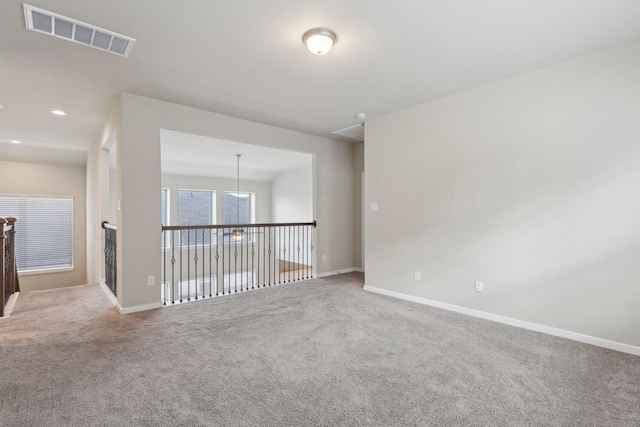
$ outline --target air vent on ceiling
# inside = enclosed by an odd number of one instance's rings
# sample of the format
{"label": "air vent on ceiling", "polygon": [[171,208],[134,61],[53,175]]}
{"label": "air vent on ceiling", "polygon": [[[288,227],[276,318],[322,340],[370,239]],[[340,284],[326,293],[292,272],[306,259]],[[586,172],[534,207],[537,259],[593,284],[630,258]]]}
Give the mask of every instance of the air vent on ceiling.
{"label": "air vent on ceiling", "polygon": [[135,39],[125,36],[48,11],[24,4],[25,19],[27,29],[49,35],[58,38],[90,47],[121,56],[128,57],[129,54],[135,42]]}
{"label": "air vent on ceiling", "polygon": [[364,123],[362,123],[332,132],[332,134],[342,136],[360,141],[364,141]]}

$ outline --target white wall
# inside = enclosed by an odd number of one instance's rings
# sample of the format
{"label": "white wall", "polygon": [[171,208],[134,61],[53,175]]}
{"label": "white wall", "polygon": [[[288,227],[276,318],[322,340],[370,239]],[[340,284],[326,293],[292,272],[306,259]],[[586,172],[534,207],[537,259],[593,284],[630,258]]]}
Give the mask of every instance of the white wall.
{"label": "white wall", "polygon": [[[237,181],[232,179],[182,175],[162,174],[162,188],[169,188],[170,192],[169,196],[170,216],[169,214],[170,225],[178,225],[178,207],[177,198],[178,190],[182,189],[189,190],[211,190],[216,192],[216,204],[217,210],[216,224],[223,224],[222,209],[223,197],[224,191],[231,191],[235,192],[237,187]],[[244,180],[240,180],[240,192],[250,192],[255,194],[255,223],[271,222],[271,183],[258,181]]]}
{"label": "white wall", "polygon": [[22,291],[50,289],[66,286],[86,284],[86,213],[85,168],[80,166],[61,166],[31,163],[8,162],[0,161],[0,180],[3,184],[0,194],[30,195],[73,196],[73,259],[74,271],[39,274],[20,275],[20,286]]}
{"label": "white wall", "polygon": [[365,269],[363,249],[364,248],[363,231],[363,212],[362,208],[363,192],[364,154],[364,143],[358,143],[354,145],[354,194],[356,195],[354,199],[354,226],[353,224],[355,245],[354,250],[354,255],[356,262],[355,266],[361,269]]}
{"label": "white wall", "polygon": [[[293,170],[278,172],[271,182],[272,196],[272,221],[278,223],[309,222],[314,221],[313,212],[313,190],[312,167],[306,167]],[[300,251],[291,250],[285,251],[278,247],[277,251],[280,260],[285,260],[297,264],[307,264],[311,258],[311,254],[308,250],[308,245],[303,245]],[[284,239],[295,242],[305,239],[306,231],[298,227],[286,227],[290,239]],[[325,261],[318,257],[318,262],[321,266]]]}
{"label": "white wall", "polygon": [[279,172],[271,182],[272,206],[272,218],[273,222],[281,223],[292,222],[310,222],[314,220],[313,215],[313,192],[312,169],[309,167],[292,170]]}
{"label": "white wall", "polygon": [[[105,148],[114,141],[120,139],[121,117],[121,100],[120,97],[111,112],[100,134],[91,146],[87,155],[86,169],[87,211],[87,283],[95,284],[104,281],[104,231],[101,227],[102,221],[111,221],[110,197],[113,189],[113,178],[110,172],[109,163],[109,153]],[[119,179],[120,171],[116,170],[115,179],[115,197],[119,198]],[[121,280],[117,279],[119,304],[122,304],[122,297]],[[121,274],[120,267],[117,275]]]}
{"label": "white wall", "polygon": [[[367,285],[639,347],[640,343],[640,166],[640,44],[634,44],[536,71],[427,104],[370,120],[366,128],[366,203],[378,202],[379,212],[366,211],[366,236]],[[474,293],[474,281],[484,281],[485,293]],[[414,271],[421,271],[422,281],[413,281]]]}
{"label": "white wall", "polygon": [[[158,286],[147,286],[147,277],[153,275],[159,278],[162,270],[158,250],[160,246],[160,200],[161,176],[160,151],[160,129],[167,129],[277,148],[312,153],[314,160],[314,217],[318,222],[314,244],[316,251],[329,254],[327,262],[317,267],[319,273],[347,269],[354,266],[353,211],[354,207],[353,162],[354,149],[352,144],[243,120],[166,102],[125,93],[113,110],[120,112],[109,119],[100,141],[105,141],[108,131],[118,127],[118,196],[123,208],[118,214],[118,302],[126,310],[153,307],[160,303],[160,290]],[[101,254],[94,250],[93,261],[101,259]]]}

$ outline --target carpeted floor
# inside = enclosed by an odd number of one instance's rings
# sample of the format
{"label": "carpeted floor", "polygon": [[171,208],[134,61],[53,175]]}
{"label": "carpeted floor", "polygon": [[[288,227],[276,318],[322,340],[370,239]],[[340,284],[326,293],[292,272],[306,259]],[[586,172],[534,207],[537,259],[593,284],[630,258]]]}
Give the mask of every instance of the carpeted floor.
{"label": "carpeted floor", "polygon": [[98,285],[22,293],[10,318],[0,320],[0,426],[414,426],[640,426],[640,357],[633,356],[362,291],[362,275],[354,273],[265,289],[130,315],[119,315]]}

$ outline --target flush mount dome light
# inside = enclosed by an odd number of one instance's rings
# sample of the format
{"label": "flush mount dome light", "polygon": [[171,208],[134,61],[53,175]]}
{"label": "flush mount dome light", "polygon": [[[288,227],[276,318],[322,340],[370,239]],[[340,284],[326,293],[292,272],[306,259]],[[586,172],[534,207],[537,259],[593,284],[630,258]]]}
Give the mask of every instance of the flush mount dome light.
{"label": "flush mount dome light", "polygon": [[309,50],[311,52],[317,55],[323,55],[328,53],[337,40],[337,35],[328,29],[320,28],[316,28],[305,33],[303,37],[303,41]]}
{"label": "flush mount dome light", "polygon": [[67,114],[64,111],[60,110],[51,110],[51,113],[55,115],[61,116],[65,116]]}

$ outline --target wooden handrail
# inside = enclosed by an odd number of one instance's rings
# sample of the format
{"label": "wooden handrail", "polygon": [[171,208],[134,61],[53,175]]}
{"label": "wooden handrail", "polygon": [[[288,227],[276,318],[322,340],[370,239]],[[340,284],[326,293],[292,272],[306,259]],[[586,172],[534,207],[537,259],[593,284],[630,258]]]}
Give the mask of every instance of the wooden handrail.
{"label": "wooden handrail", "polygon": [[216,229],[248,228],[267,227],[299,226],[311,226],[315,228],[317,225],[316,221],[311,222],[283,223],[265,223],[243,224],[230,224],[214,225],[210,225],[172,226],[162,226],[162,231],[181,230],[189,230]]}

